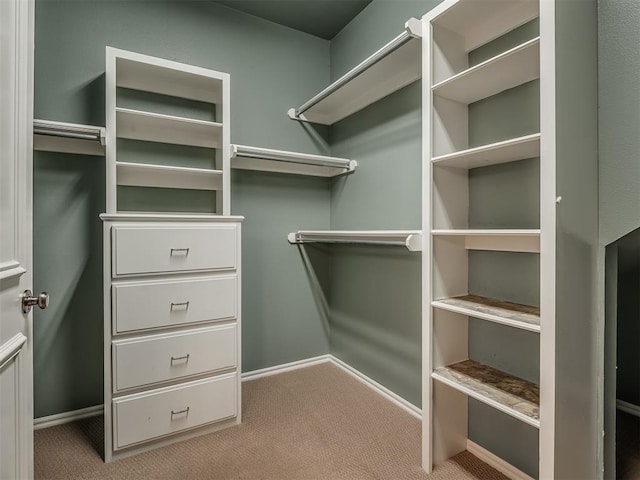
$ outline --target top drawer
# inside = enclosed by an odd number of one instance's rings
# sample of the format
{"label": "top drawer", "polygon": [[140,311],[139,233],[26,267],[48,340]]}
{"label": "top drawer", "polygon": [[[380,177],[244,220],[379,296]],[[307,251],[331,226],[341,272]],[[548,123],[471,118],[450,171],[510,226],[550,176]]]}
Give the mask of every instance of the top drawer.
{"label": "top drawer", "polygon": [[210,226],[179,227],[175,226],[160,227],[128,226],[116,226],[112,228],[112,272],[114,277],[137,274],[165,273],[187,271],[236,269],[237,225],[216,225]]}

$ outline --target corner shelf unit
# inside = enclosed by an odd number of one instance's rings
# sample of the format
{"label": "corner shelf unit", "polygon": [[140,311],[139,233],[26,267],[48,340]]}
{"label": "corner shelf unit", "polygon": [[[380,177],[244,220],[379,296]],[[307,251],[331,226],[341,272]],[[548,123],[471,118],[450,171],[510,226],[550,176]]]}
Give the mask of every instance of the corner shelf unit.
{"label": "corner shelf unit", "polygon": [[405,247],[410,251],[421,251],[422,245],[422,234],[420,230],[402,231],[382,230],[360,231],[299,231],[288,234],[287,238],[290,244],[318,243],[339,244],[357,244],[380,245],[401,246]]}
{"label": "corner shelf unit", "polygon": [[337,80],[299,107],[290,109],[288,113],[292,119],[327,125],[331,125],[359,111],[386,96],[412,83],[421,77],[421,21],[412,17],[406,22],[404,31],[388,43]]}
{"label": "corner shelf unit", "polygon": [[332,177],[353,172],[357,166],[357,161],[348,159],[278,150],[233,144],[231,148],[231,168],[238,169],[305,175],[328,177]]}
{"label": "corner shelf unit", "polygon": [[46,151],[87,155],[98,156],[104,156],[105,152],[106,133],[104,127],[76,124],[45,120],[33,119],[33,148],[37,151]]}
{"label": "corner shelf unit", "polygon": [[[230,215],[230,141],[229,74],[108,47],[106,53],[106,91],[107,133],[106,161],[107,175],[107,213],[117,213],[117,185],[130,186],[183,189],[207,190],[216,191],[215,214]],[[211,149],[213,168],[196,168],[118,161],[118,139],[124,139]],[[118,88],[139,91],[144,95],[153,94],[162,102],[162,96],[178,98],[210,105],[215,111],[216,121],[212,121],[128,108],[118,105]]]}
{"label": "corner shelf unit", "polygon": [[[539,478],[552,478],[554,465],[555,366],[554,359],[555,324],[554,295],[544,285],[555,270],[554,259],[555,230],[550,216],[552,189],[543,183],[544,173],[555,167],[555,153],[544,146],[555,144],[554,132],[544,122],[555,117],[553,93],[554,78],[553,59],[553,15],[539,0],[445,0],[423,17],[423,302],[423,467],[427,471],[470,446],[468,398],[473,398],[538,430]],[[521,228],[506,220],[508,228],[483,228],[477,217],[469,218],[477,202],[484,202],[483,197],[470,194],[470,170],[535,158],[540,158],[540,219],[538,228]],[[469,105],[537,79],[541,82],[539,131],[478,146],[470,145]],[[472,273],[490,279],[476,270],[496,256],[482,256],[483,262],[473,262],[470,251],[479,250],[538,256],[541,264],[539,305],[521,305],[506,298],[488,298],[471,289]],[[538,384],[480,363],[472,357],[470,319],[497,324],[497,328],[517,329],[526,332],[526,341],[540,341],[540,379]],[[537,36],[475,65],[470,65],[469,53],[537,18],[541,21]],[[509,188],[498,194],[523,195],[517,189]],[[491,353],[502,354],[500,344],[489,346]],[[490,219],[500,225],[499,211]],[[529,274],[525,272],[506,272],[515,276]],[[516,373],[523,367],[510,365]],[[536,202],[526,198],[527,206]],[[501,181],[497,174],[491,181]]]}

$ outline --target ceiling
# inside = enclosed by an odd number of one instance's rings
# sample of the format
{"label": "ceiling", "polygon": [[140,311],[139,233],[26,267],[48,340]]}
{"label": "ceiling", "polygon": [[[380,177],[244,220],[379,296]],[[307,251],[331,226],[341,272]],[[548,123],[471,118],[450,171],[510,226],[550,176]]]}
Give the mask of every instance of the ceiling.
{"label": "ceiling", "polygon": [[367,6],[373,0],[217,0],[217,2],[234,9],[301,31],[326,39],[331,39],[347,24]]}

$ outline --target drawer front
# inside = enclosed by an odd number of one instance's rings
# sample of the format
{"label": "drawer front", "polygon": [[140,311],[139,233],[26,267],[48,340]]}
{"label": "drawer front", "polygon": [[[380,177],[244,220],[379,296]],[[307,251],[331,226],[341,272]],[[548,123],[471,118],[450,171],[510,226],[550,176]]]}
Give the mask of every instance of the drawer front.
{"label": "drawer front", "polygon": [[225,325],[171,334],[157,335],[122,341],[113,342],[113,365],[114,379],[113,386],[114,392],[132,388],[233,367],[237,366],[237,325]]}
{"label": "drawer front", "polygon": [[237,316],[237,275],[230,276],[164,281],[117,284],[112,285],[112,329],[114,334],[140,330],[209,321],[232,319]]}
{"label": "drawer front", "polygon": [[237,374],[230,374],[200,381],[115,400],[113,402],[114,449],[120,449],[141,442],[232,417],[237,416]]}
{"label": "drawer front", "polygon": [[237,228],[235,225],[221,225],[217,226],[195,227],[112,227],[113,260],[113,277],[126,275],[228,269],[236,269]]}

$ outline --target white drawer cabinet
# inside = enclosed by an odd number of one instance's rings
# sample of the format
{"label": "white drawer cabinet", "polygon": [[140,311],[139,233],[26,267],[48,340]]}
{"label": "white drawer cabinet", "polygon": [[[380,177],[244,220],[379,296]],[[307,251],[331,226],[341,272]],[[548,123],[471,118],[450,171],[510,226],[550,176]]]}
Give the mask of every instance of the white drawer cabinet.
{"label": "white drawer cabinet", "polygon": [[102,215],[104,223],[104,258],[105,312],[104,316],[105,352],[105,461],[110,461],[183,439],[241,423],[240,365],[241,351],[241,257],[240,253],[241,217],[125,214]]}
{"label": "white drawer cabinet", "polygon": [[118,449],[141,442],[214,422],[237,415],[237,373],[199,381],[121,398],[113,401],[115,449]]}

